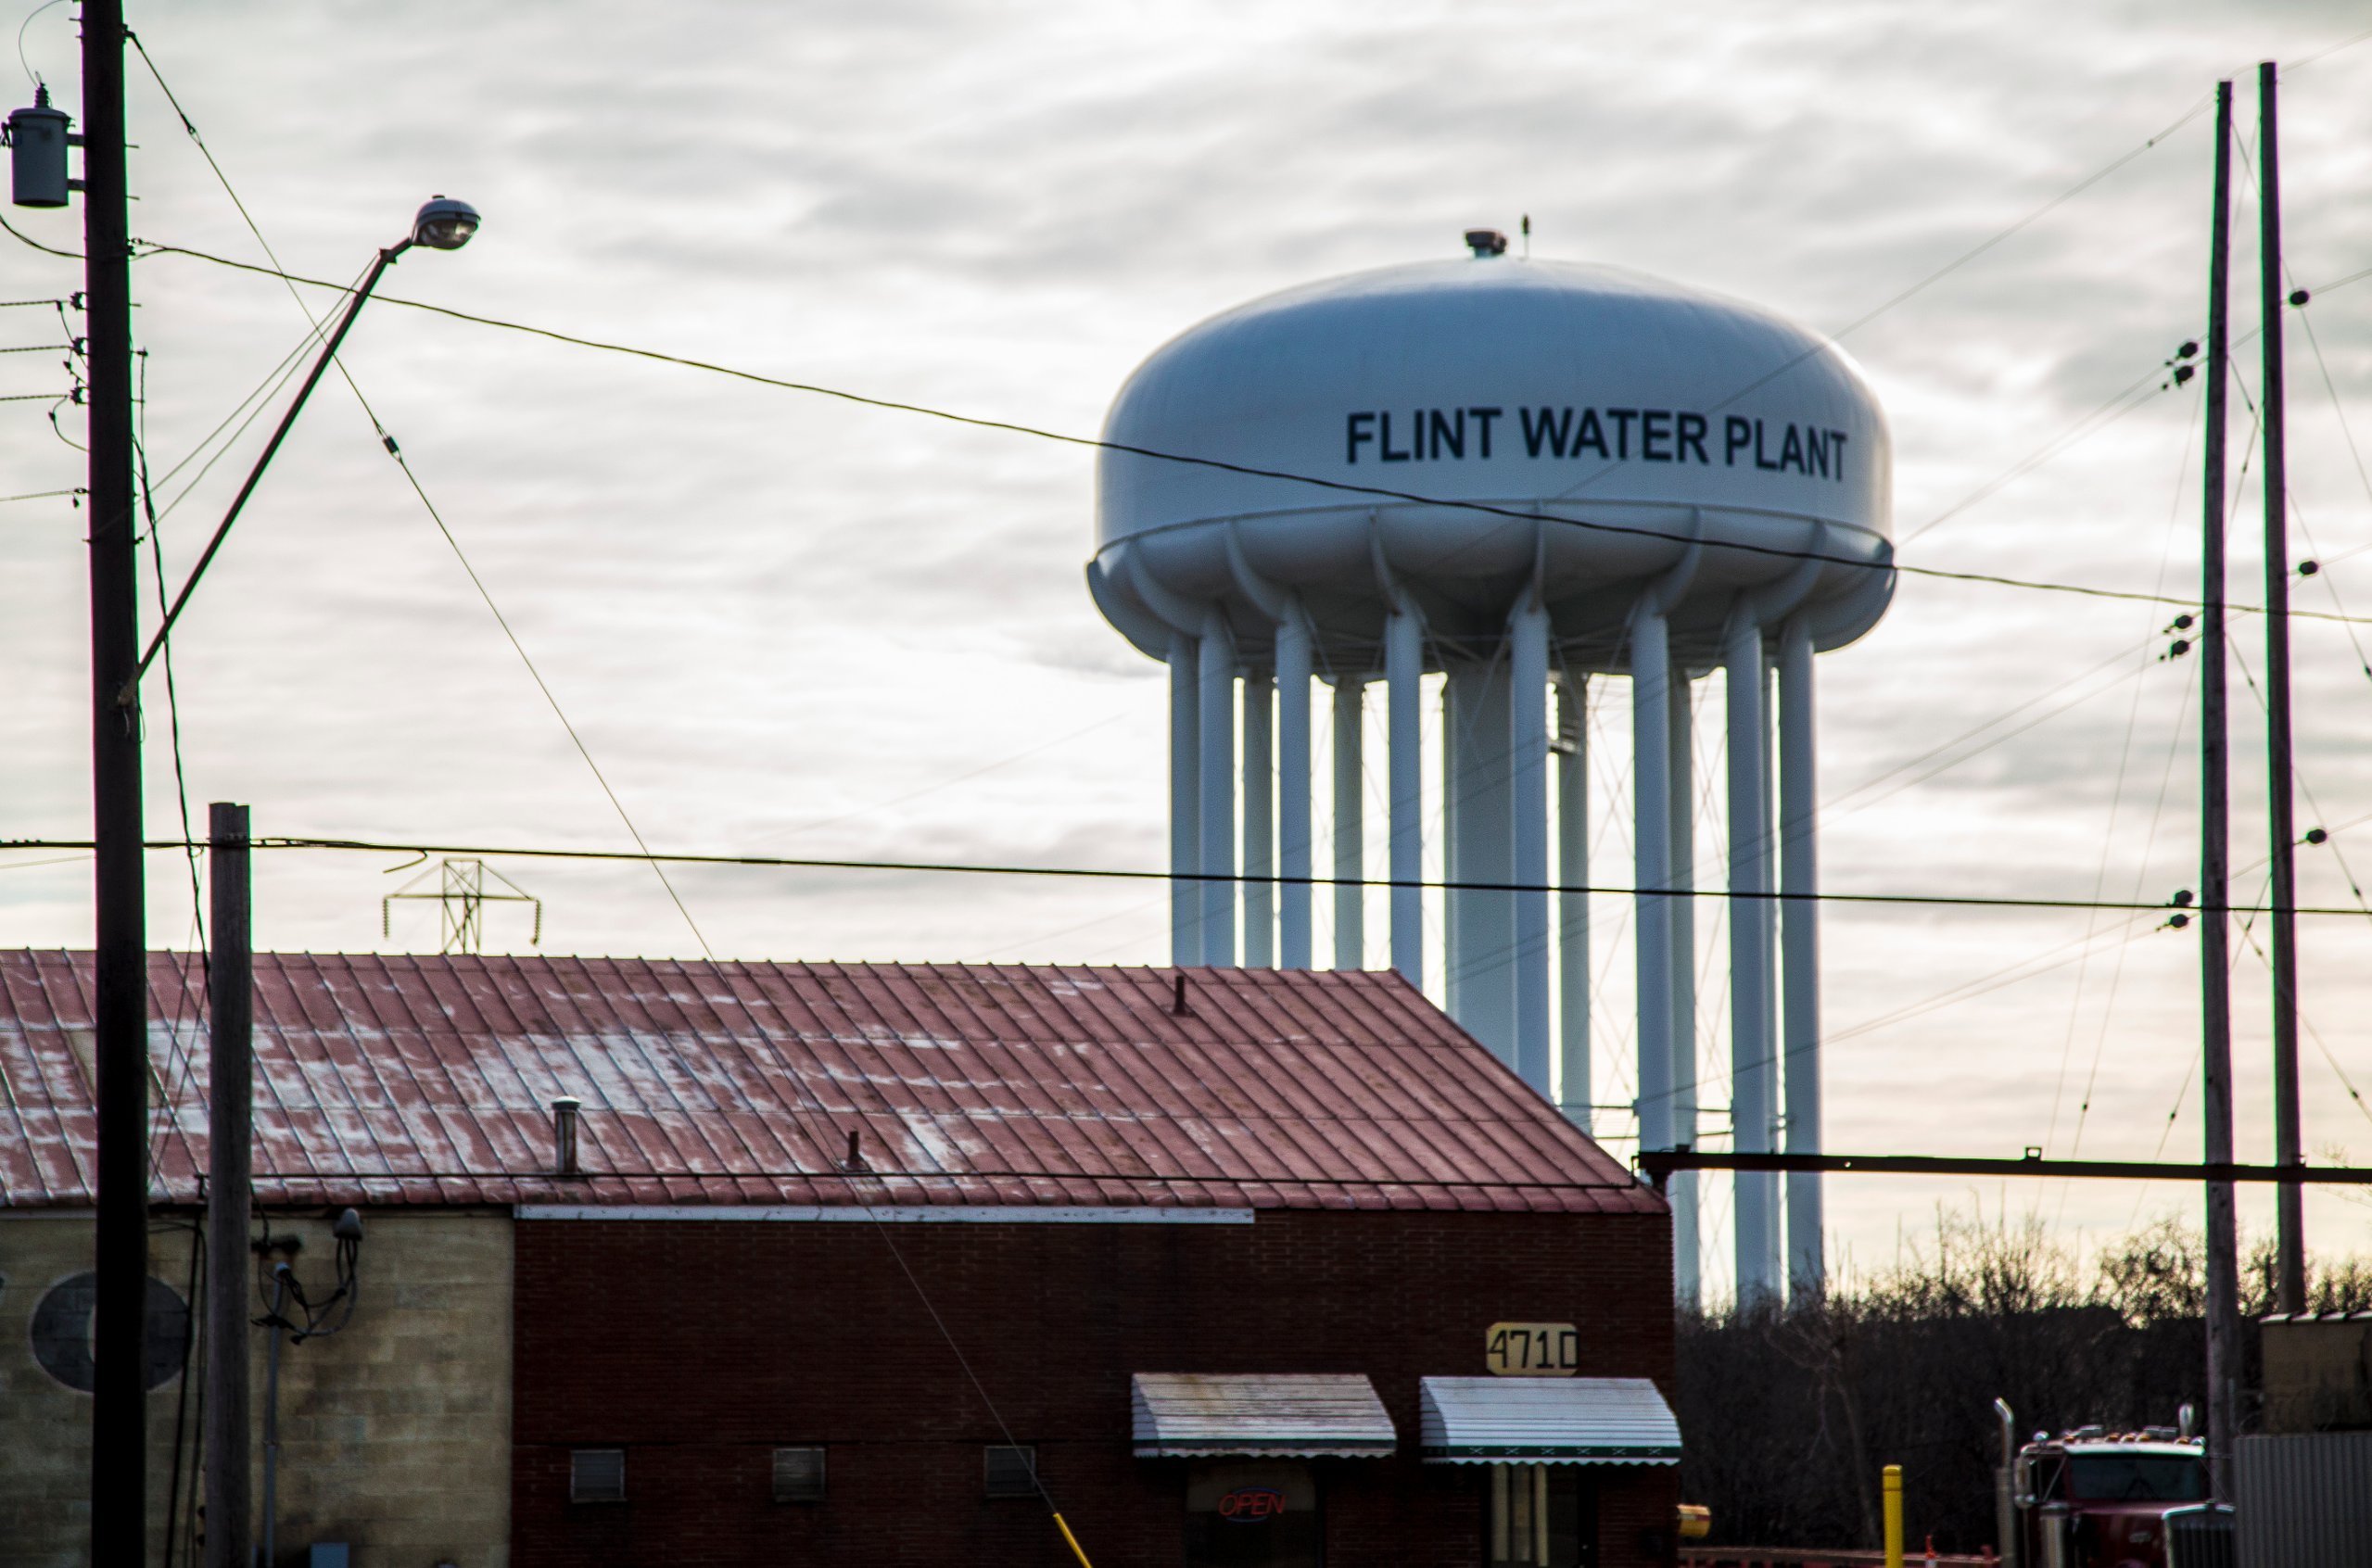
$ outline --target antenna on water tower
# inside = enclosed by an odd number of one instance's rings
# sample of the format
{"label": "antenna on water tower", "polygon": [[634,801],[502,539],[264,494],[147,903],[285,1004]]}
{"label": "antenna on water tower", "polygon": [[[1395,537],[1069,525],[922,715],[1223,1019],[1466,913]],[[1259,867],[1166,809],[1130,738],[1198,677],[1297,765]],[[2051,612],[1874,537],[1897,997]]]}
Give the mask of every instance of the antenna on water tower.
{"label": "antenna on water tower", "polygon": [[[440,954],[480,954],[483,949],[483,904],[491,902],[525,902],[535,905],[530,944],[539,944],[543,903],[476,857],[447,858],[382,900],[383,939],[391,935],[391,904],[398,900],[435,900],[442,905]],[[438,891],[413,891],[434,875],[442,877]],[[486,891],[488,878],[498,886],[498,891]]]}

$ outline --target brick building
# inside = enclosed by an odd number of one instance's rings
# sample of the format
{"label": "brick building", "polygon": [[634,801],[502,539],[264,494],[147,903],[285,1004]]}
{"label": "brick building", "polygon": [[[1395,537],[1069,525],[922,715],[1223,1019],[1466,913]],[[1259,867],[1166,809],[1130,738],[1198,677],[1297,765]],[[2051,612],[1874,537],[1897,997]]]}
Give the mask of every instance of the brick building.
{"label": "brick building", "polygon": [[[1648,1564],[1669,1554],[1675,1492],[1668,1216],[1660,1201],[1392,974],[285,956],[258,958],[258,1191],[272,1233],[308,1235],[346,1205],[364,1214],[361,1305],[347,1334],[284,1351],[281,1547],[346,1541],[357,1568],[415,1564],[1072,1563],[1055,1510],[1096,1564]],[[87,959],[21,954],[0,962],[0,1446],[44,1448],[55,1474],[0,1467],[0,1564],[75,1562],[88,1401],[27,1345],[40,1313],[70,1315],[88,1239]],[[203,1043],[173,959],[157,959],[160,1283],[184,1298],[203,1136]],[[171,1432],[185,1386],[170,1334],[157,1348],[158,1529],[166,1529]],[[184,1436],[180,1523],[195,1460]]]}

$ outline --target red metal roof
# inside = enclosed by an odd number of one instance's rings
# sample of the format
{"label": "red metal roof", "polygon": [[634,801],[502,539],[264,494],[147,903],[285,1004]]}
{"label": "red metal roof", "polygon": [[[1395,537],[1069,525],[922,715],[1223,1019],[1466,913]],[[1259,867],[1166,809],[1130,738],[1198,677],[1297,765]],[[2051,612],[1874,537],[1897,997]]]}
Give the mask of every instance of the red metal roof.
{"label": "red metal roof", "polygon": [[[259,1196],[271,1203],[1147,1205],[1587,1212],[1652,1212],[1662,1201],[1392,972],[685,962],[590,958],[257,955],[255,1170]],[[0,953],[0,1207],[88,1206],[94,1166],[90,954]],[[159,953],[150,962],[153,1157],[159,1201],[196,1202],[206,1156],[203,985],[195,958]],[[555,1178],[552,1100],[580,1099],[582,1180]],[[841,1173],[850,1132],[860,1132],[866,1174]],[[1188,1009],[1171,1007],[1183,972]]]}

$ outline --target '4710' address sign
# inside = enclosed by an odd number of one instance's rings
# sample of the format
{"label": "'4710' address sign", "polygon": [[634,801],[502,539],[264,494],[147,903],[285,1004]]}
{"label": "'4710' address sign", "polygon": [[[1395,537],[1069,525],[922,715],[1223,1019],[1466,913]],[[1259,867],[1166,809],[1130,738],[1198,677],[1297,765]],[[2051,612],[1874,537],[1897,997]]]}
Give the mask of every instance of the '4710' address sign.
{"label": "'4710' address sign", "polygon": [[1487,1368],[1492,1374],[1505,1376],[1576,1376],[1579,1368],[1579,1333],[1571,1322],[1507,1322],[1493,1323],[1488,1332],[1486,1354]]}

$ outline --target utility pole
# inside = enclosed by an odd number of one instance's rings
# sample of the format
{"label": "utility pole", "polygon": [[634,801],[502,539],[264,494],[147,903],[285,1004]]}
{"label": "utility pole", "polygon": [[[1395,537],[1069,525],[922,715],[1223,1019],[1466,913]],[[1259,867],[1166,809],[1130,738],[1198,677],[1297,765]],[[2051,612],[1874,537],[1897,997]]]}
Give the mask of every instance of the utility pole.
{"label": "utility pole", "polygon": [[209,873],[210,885],[211,952],[208,978],[209,1059],[209,1151],[203,1447],[204,1450],[205,1568],[251,1568],[249,1459],[250,1397],[248,1335],[252,1051],[252,972],[249,815],[247,806],[216,802],[210,806]]}
{"label": "utility pole", "polygon": [[[2226,585],[2226,385],[2229,373],[2229,193],[2233,85],[2227,79],[2217,85],[2205,403],[2201,624],[2201,952],[2203,1160],[2226,1166],[2233,1161],[2229,970],[2229,831]],[[2231,1182],[2205,1182],[2207,1269],[2206,1330],[2209,1460],[2217,1495],[2228,1500],[2240,1359],[2235,1195]]]}
{"label": "utility pole", "polygon": [[140,716],[132,680],[139,661],[122,0],[84,0],[82,20],[88,392],[89,499],[96,942],[94,1018],[97,1073],[95,1385],[91,1477],[93,1563],[98,1568],[133,1568],[146,1552],[146,1405],[147,1165],[147,1020]]}
{"label": "utility pole", "polygon": [[[2283,290],[2277,125],[2277,66],[2265,61],[2259,67],[2261,335],[2263,347],[2264,512],[2267,684],[2274,1102],[2277,1165],[2303,1163],[2299,1075],[2292,752],[2287,512]],[[2286,1314],[2305,1309],[2305,1284],[2302,1186],[2285,1182],[2277,1188],[2276,1309]]]}

